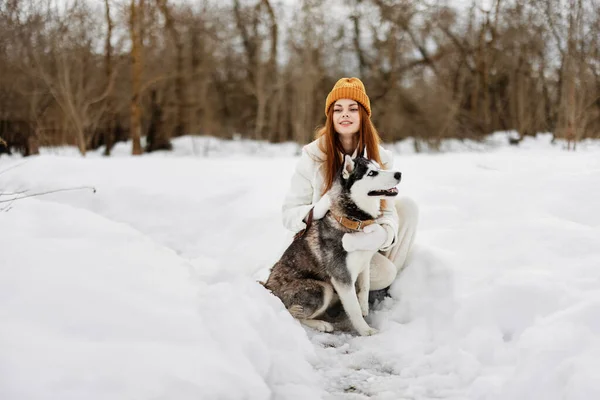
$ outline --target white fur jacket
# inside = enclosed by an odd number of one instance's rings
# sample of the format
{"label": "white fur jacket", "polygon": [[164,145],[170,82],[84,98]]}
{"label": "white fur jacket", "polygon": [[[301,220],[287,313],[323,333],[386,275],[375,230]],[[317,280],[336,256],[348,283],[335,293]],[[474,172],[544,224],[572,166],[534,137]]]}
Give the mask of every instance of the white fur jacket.
{"label": "white fur jacket", "polygon": [[[303,220],[317,201],[321,198],[321,193],[324,187],[324,176],[322,172],[323,162],[325,155],[318,146],[318,139],[303,147],[301,156],[296,166],[282,209],[283,223],[285,227],[295,233],[307,227]],[[387,205],[382,214],[376,221],[387,230],[388,238],[380,250],[384,252],[395,244],[399,225],[397,212],[393,201],[386,201]],[[392,153],[380,146],[379,150],[383,168],[390,169],[394,166]]]}

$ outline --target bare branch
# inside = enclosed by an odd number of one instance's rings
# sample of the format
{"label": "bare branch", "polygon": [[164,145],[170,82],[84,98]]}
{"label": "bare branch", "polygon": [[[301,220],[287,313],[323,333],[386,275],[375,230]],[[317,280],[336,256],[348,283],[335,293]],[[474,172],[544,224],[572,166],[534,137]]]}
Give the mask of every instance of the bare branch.
{"label": "bare branch", "polygon": [[27,198],[41,196],[55,193],[68,191],[85,190],[90,190],[94,193],[96,193],[96,188],[87,186],[83,186],[81,187],[67,188],[61,189],[51,190],[43,192],[29,194],[29,195],[15,197],[15,198],[4,200],[0,200],[0,203],[11,203],[17,200],[21,200]]}

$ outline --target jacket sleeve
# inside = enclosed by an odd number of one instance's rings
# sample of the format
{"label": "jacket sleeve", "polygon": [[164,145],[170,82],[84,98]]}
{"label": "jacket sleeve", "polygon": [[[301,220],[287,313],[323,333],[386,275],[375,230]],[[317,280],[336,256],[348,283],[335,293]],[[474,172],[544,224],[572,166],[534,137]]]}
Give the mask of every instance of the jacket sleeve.
{"label": "jacket sleeve", "polygon": [[[382,211],[382,215],[376,221],[385,229],[388,234],[388,237],[380,249],[380,251],[387,251],[396,243],[399,226],[399,219],[395,205],[394,199],[387,199],[385,208]],[[394,168],[393,155],[390,151],[382,150],[386,152],[387,157],[387,162],[382,163],[385,169],[389,169]]]}
{"label": "jacket sleeve", "polygon": [[303,220],[308,214],[313,207],[312,201],[314,188],[312,182],[312,169],[313,162],[304,147],[300,159],[297,163],[295,170],[291,179],[290,186],[284,200],[282,208],[282,213],[283,225],[294,233],[305,229],[306,225]]}

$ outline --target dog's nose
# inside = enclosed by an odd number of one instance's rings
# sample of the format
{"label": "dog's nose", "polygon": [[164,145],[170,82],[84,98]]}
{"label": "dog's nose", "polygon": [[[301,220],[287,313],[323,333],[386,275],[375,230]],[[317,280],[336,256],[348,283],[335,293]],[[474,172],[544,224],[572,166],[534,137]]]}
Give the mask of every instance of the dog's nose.
{"label": "dog's nose", "polygon": [[401,172],[395,172],[394,177],[396,179],[399,181],[401,180],[401,174],[402,176]]}

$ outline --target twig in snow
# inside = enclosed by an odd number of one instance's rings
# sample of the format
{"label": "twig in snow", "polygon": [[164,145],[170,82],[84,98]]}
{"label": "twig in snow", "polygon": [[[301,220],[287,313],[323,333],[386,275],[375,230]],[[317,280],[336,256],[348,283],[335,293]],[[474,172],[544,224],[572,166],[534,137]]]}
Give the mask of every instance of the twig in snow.
{"label": "twig in snow", "polygon": [[12,169],[20,166],[28,162],[30,160],[27,160],[12,166],[1,171],[0,170],[0,175],[1,175]]}
{"label": "twig in snow", "polygon": [[0,196],[15,196],[23,194],[28,192],[28,190],[22,190],[22,191],[6,193],[0,193]]}
{"label": "twig in snow", "polygon": [[66,191],[85,190],[87,189],[92,190],[93,193],[96,193],[96,188],[88,186],[81,186],[83,187],[67,188],[52,190],[44,192],[34,193],[18,197],[15,197],[11,199],[4,200],[0,200],[0,203],[6,203],[13,202],[17,200],[25,199],[26,198],[39,196],[61,192]]}

